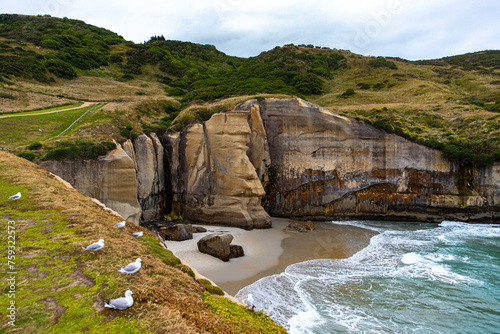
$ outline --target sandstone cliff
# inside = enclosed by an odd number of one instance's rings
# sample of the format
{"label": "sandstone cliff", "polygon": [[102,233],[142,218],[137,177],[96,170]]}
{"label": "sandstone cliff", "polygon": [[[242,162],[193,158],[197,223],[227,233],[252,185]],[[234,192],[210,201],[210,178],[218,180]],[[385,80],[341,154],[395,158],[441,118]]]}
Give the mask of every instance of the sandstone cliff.
{"label": "sandstone cliff", "polygon": [[477,170],[472,170],[452,164],[437,151],[374,128],[362,122],[340,116],[299,99],[267,99],[261,106],[261,112],[267,135],[272,164],[268,171],[269,181],[266,186],[267,192],[263,205],[270,214],[298,217],[313,216],[335,219],[354,218],[395,219],[439,221],[444,219],[475,220],[491,220],[498,216],[498,207],[500,203],[500,164]]}
{"label": "sandstone cliff", "polygon": [[468,168],[451,163],[437,151],[374,128],[365,123],[344,117],[296,98],[282,99],[250,100],[239,105],[230,112],[215,114],[203,124],[192,124],[181,132],[165,133],[160,141],[154,133],[140,136],[133,141],[127,141],[104,157],[89,161],[48,161],[40,164],[66,180],[83,193],[96,198],[135,223],[161,219],[172,210],[186,219],[196,222],[237,226],[248,229],[270,227],[270,215],[312,219],[364,219],[438,221],[449,219],[465,221],[490,221],[498,219],[500,208],[500,164],[479,168]]}
{"label": "sandstone cliff", "polygon": [[90,197],[98,199],[108,207],[118,212],[121,216],[130,221],[138,225],[141,215],[141,209],[137,199],[137,188],[136,173],[134,162],[119,145],[117,148],[106,155],[93,160],[71,161],[49,161],[41,162],[40,165],[70,183],[82,193]]}
{"label": "sandstone cliff", "polygon": [[[262,174],[268,154],[260,152],[265,146],[259,144],[265,139],[265,134],[258,110],[251,108],[247,110],[237,110],[226,113],[215,114],[206,123],[191,125],[181,133],[166,133],[163,137],[163,142],[168,153],[171,169],[172,198],[175,208],[182,213],[184,218],[194,221],[238,226],[246,229],[270,227],[270,218],[261,205],[261,197],[266,195],[257,173]],[[247,154],[249,146],[253,148],[252,162]]]}

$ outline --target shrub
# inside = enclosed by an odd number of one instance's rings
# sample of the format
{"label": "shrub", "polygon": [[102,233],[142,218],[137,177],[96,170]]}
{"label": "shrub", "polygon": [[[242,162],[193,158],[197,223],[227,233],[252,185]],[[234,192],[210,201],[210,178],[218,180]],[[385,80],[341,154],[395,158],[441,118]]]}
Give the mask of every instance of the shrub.
{"label": "shrub", "polygon": [[392,61],[389,61],[382,57],[378,57],[375,59],[370,60],[368,64],[373,67],[378,68],[390,68],[388,69],[398,70],[398,68],[396,64]]}
{"label": "shrub", "polygon": [[371,88],[371,85],[368,83],[358,83],[357,85],[359,89],[367,90]]}
{"label": "shrub", "polygon": [[355,94],[355,91],[352,89],[350,88],[345,91],[345,92],[340,95],[339,96],[339,97],[344,98],[346,98]]}
{"label": "shrub", "polygon": [[199,279],[198,281],[204,285],[207,291],[213,294],[221,295],[225,295],[224,294],[223,290],[216,286],[213,286],[211,282],[209,280],[205,279]]}
{"label": "shrub", "polygon": [[299,93],[308,95],[313,94],[322,94],[322,82],[320,78],[316,75],[311,73],[306,73],[304,74],[299,74],[293,79],[291,83],[294,88],[296,88]]}
{"label": "shrub", "polygon": [[133,131],[133,127],[131,125],[127,125],[124,127],[119,127],[119,131],[120,135],[128,139],[136,139],[138,136],[138,134]]}
{"label": "shrub", "polygon": [[107,152],[116,148],[116,144],[112,142],[95,143],[86,141],[79,141],[73,142],[66,141],[57,143],[55,147],[49,148],[47,153],[41,160],[63,160],[65,159],[74,160],[93,159],[98,157],[98,156],[106,154]]}
{"label": "shrub", "polygon": [[112,54],[109,59],[111,63],[122,63],[123,61],[123,57],[119,54]]}
{"label": "shrub", "polygon": [[42,146],[43,145],[39,142],[34,142],[32,143],[27,147],[31,150],[36,150],[41,148]]}
{"label": "shrub", "polygon": [[25,159],[29,161],[33,161],[36,157],[35,153],[31,152],[21,152],[16,155],[18,156]]}
{"label": "shrub", "polygon": [[71,65],[61,60],[57,59],[49,59],[44,62],[44,64],[47,70],[52,73],[58,77],[65,79],[73,79],[77,77],[77,75]]}

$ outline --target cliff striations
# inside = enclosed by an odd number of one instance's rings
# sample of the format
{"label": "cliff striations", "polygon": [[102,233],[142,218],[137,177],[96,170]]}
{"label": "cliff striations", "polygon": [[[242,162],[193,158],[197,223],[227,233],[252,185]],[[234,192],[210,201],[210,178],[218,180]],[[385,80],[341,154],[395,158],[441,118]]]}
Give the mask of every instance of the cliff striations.
{"label": "cliff striations", "polygon": [[[205,124],[193,124],[180,133],[166,133],[163,137],[163,142],[169,155],[171,168],[172,200],[176,209],[187,219],[200,222],[237,226],[248,229],[271,227],[270,217],[261,206],[261,198],[266,195],[257,173],[263,173],[268,157],[264,146],[257,143],[265,141],[265,135],[258,111],[251,108],[247,110],[235,110],[231,112],[215,114]],[[249,147],[253,147],[252,162],[247,154]]]}
{"label": "cliff striations", "polygon": [[42,162],[43,166],[71,183],[82,192],[101,201],[134,222],[157,220],[172,211],[189,221],[236,226],[248,229],[270,227],[270,215],[310,219],[367,219],[429,221],[456,220],[474,222],[498,220],[500,208],[500,164],[481,167],[462,166],[443,158],[441,152],[374,128],[365,123],[344,117],[296,98],[284,99],[248,100],[228,112],[214,114],[207,122],[189,125],[181,132],[167,132],[160,140],[154,133],[140,136],[97,160],[87,161],[56,161]]}
{"label": "cliff striations", "polygon": [[500,164],[479,169],[462,167],[451,163],[437,151],[374,128],[365,123],[343,117],[299,99],[268,99],[262,105],[262,117],[268,138],[271,162],[268,172],[267,194],[263,204],[269,214],[298,217],[315,216],[322,219],[326,217],[333,219],[358,218],[391,219],[438,221],[445,219],[455,219],[467,221],[488,221],[497,218],[500,198]]}

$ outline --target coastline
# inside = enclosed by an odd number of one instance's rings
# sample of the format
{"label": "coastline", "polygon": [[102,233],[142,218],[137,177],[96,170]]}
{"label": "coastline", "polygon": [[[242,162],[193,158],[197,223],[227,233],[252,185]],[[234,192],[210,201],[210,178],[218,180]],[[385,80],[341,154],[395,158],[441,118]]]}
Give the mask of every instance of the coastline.
{"label": "coastline", "polygon": [[[269,229],[247,231],[239,228],[207,225],[198,225],[207,228],[207,233],[193,233],[193,239],[180,242],[172,241],[165,241],[165,246],[184,262],[194,268],[200,274],[211,280],[232,297],[242,288],[255,282],[264,277],[283,272],[288,265],[309,260],[329,258],[334,259],[348,258],[368,245],[371,238],[377,232],[347,225],[341,225],[322,222],[314,222],[315,230],[305,233],[285,231],[285,227],[294,220],[283,218],[272,218],[273,227]],[[234,238],[231,244],[242,245],[246,256],[232,259],[228,262],[224,262],[214,257],[198,252],[197,241],[209,233],[231,233]]]}

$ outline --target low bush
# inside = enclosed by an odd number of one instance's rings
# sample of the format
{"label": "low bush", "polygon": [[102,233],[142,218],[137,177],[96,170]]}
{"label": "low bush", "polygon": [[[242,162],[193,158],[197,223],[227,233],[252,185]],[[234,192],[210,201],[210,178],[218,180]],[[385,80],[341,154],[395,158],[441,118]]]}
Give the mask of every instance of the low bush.
{"label": "low bush", "polygon": [[18,156],[25,159],[29,161],[33,161],[36,157],[35,153],[31,152],[21,152],[16,155]]}
{"label": "low bush", "polygon": [[339,95],[340,98],[346,98],[355,94],[355,91],[352,89],[350,88],[346,90],[346,91]]}
{"label": "low bush", "polygon": [[48,151],[42,159],[43,160],[75,160],[94,159],[101,155],[107,154],[105,153],[116,148],[116,144],[112,142],[95,143],[86,141],[79,141],[73,142],[66,141],[57,143],[54,147],[48,149]]}
{"label": "low bush", "polygon": [[213,294],[222,295],[224,295],[224,291],[218,287],[217,286],[213,286],[211,282],[209,280],[205,279],[199,279],[198,281],[204,285],[207,291]]}
{"label": "low bush", "polygon": [[32,143],[27,147],[31,150],[37,150],[41,148],[42,146],[43,145],[39,142],[34,142]]}

